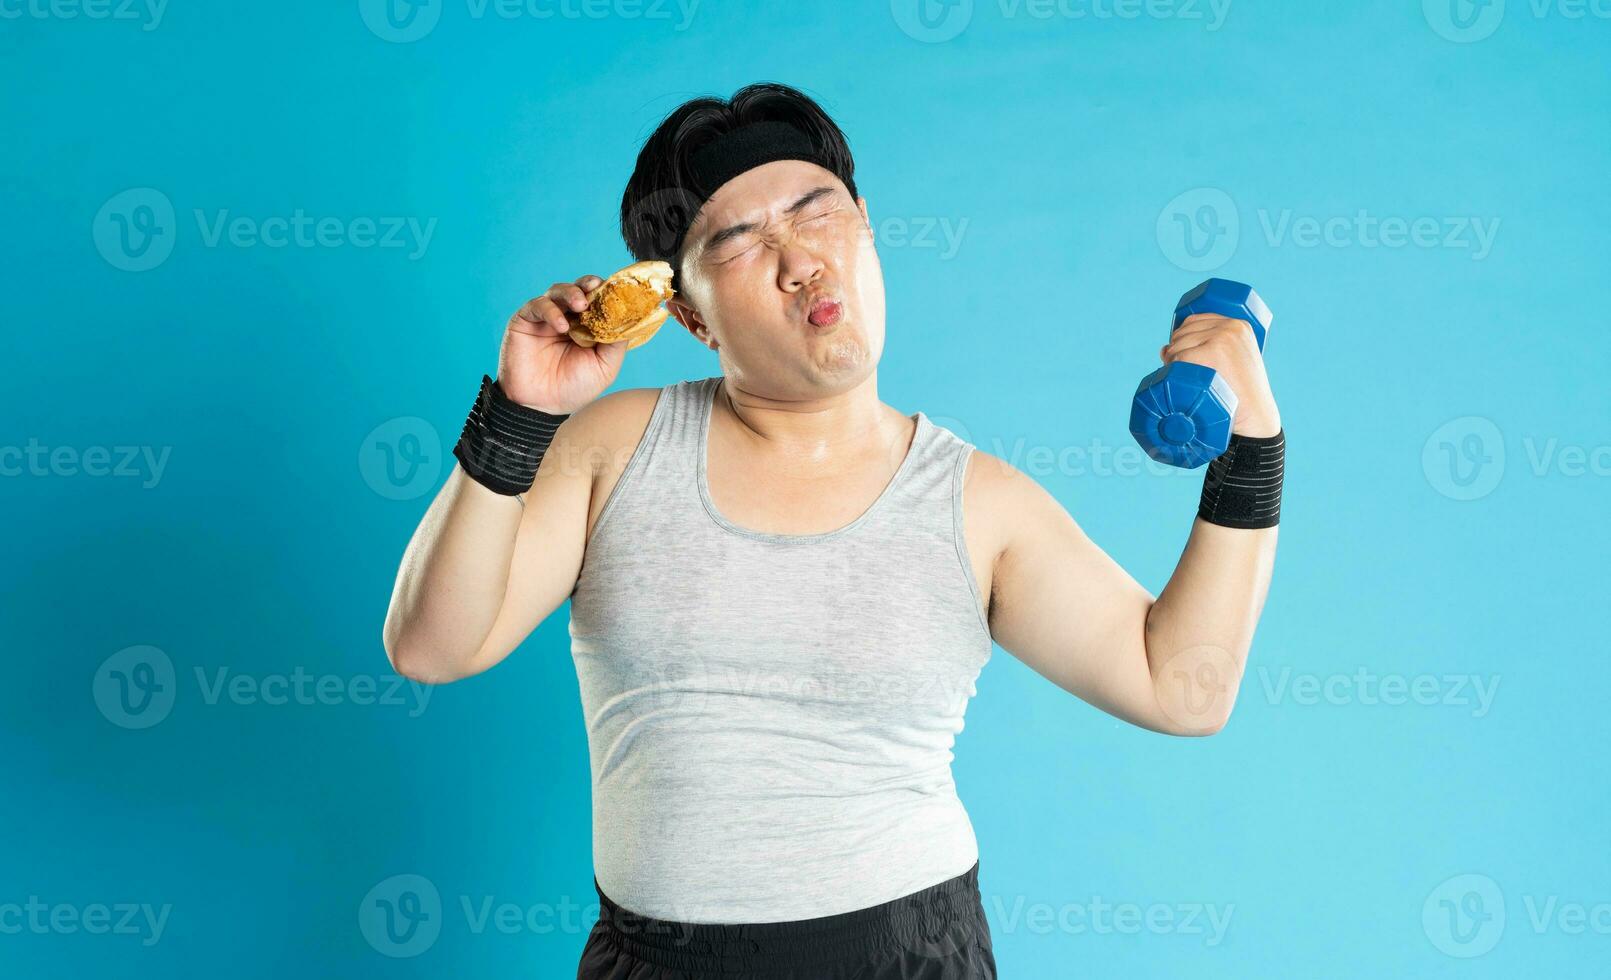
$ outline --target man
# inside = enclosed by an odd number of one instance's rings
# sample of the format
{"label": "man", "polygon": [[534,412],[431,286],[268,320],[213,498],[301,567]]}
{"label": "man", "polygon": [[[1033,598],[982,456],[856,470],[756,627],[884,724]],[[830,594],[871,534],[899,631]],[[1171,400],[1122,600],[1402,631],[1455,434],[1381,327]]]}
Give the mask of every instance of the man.
{"label": "man", "polygon": [[[592,762],[594,858],[601,913],[583,952],[578,978],[742,976],[983,978],[997,975],[977,886],[977,843],[950,776],[951,747],[979,671],[996,643],[1062,688],[1118,717],[1161,733],[1216,733],[1228,717],[1272,571],[1275,522],[1219,521],[1205,502],[1168,586],[1155,599],[1081,532],[1067,512],[1033,480],[917,413],[908,417],[878,400],[876,372],[886,333],[882,272],[843,133],[810,98],[784,85],[760,84],[677,108],[645,143],[622,202],[623,237],[638,260],[669,260],[676,273],[670,312],[721,364],[713,378],[601,395],[619,373],[627,342],[582,346],[566,336],[600,277],[557,283],[509,319],[495,382],[487,377],[455,454],[460,462],[423,519],[403,559],[383,636],[393,667],[408,677],[438,684],[484,671],[502,659],[567,598]],[[1214,316],[1193,316],[1160,354],[1214,367],[1239,396],[1231,451],[1278,463],[1284,437],[1249,324]]]}

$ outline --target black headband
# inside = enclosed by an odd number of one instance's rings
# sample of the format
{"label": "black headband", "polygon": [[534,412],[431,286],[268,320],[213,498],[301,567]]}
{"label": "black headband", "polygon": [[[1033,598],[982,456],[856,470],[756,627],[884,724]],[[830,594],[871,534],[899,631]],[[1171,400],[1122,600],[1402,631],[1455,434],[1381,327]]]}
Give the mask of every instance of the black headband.
{"label": "black headband", "polygon": [[687,232],[700,208],[724,184],[740,174],[763,164],[780,160],[799,160],[812,162],[831,170],[830,162],[805,133],[789,123],[773,120],[765,120],[745,124],[724,133],[694,152],[687,163],[691,187],[676,195],[680,206],[656,217],[673,231],[669,260],[680,254]]}

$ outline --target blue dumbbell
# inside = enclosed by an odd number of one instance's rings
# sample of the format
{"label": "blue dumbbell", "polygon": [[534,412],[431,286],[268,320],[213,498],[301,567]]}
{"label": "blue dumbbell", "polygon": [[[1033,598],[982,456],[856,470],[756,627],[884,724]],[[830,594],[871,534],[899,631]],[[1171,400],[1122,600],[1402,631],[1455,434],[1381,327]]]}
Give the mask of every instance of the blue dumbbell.
{"label": "blue dumbbell", "polygon": [[[1218,456],[1227,448],[1238,399],[1227,383],[1211,368],[1186,361],[1175,361],[1142,378],[1133,400],[1129,430],[1151,458],[1177,467],[1196,468]],[[1174,312],[1171,335],[1188,316],[1209,313],[1246,321],[1252,326],[1261,352],[1274,315],[1249,285],[1213,277],[1183,295]]]}

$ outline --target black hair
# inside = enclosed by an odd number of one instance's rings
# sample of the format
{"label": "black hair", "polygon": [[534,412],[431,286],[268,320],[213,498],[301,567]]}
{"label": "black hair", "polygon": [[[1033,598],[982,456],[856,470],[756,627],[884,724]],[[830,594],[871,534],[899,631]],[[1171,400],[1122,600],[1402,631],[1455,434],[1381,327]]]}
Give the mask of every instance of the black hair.
{"label": "black hair", "polygon": [[672,284],[679,289],[680,270],[685,234],[703,201],[688,190],[695,185],[687,165],[693,153],[720,135],[748,123],[769,120],[787,122],[805,133],[824,160],[824,165],[841,180],[854,200],[858,196],[853,177],[854,163],[845,134],[814,99],[797,89],[780,83],[762,82],[741,87],[727,100],[710,96],[695,98],[677,107],[659,123],[641,148],[621,201],[621,233],[627,247],[636,260],[667,260],[678,274]]}

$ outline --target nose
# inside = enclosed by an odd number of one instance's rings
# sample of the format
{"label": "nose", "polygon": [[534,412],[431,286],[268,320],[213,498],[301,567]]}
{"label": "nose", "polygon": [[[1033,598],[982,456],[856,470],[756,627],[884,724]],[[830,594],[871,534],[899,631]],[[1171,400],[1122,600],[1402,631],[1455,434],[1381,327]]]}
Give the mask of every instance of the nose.
{"label": "nose", "polygon": [[781,245],[779,261],[779,286],[786,291],[795,291],[814,282],[822,276],[826,263],[810,248],[797,237]]}

